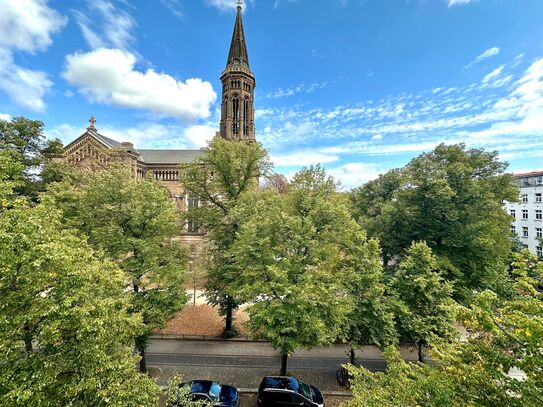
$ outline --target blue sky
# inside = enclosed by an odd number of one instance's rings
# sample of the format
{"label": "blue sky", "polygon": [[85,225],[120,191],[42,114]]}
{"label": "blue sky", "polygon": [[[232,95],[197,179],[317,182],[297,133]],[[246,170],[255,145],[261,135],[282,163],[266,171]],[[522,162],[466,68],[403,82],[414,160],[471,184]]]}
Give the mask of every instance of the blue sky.
{"label": "blue sky", "polygon": [[[277,171],[289,175],[303,165],[321,163],[348,188],[357,186],[391,168],[405,165],[411,158],[441,143],[465,142],[469,146],[498,150],[513,172],[543,168],[543,0],[248,0],[243,14],[251,66],[257,78],[256,107],[257,137],[270,152]],[[221,85],[218,79],[226,61],[235,15],[235,0],[0,0],[0,119],[21,115],[45,121],[47,137],[58,137],[68,143],[86,130],[90,114],[96,116],[99,132],[120,141],[131,141],[140,148],[200,148],[218,128]]]}

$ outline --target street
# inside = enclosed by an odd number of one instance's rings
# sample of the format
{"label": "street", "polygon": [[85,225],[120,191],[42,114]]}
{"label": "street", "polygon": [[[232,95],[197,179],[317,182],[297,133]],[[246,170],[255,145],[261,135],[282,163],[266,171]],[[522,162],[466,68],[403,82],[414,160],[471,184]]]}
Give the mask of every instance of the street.
{"label": "street", "polygon": [[[183,375],[184,380],[201,379],[215,380],[227,384],[233,385],[241,389],[257,389],[261,379],[264,375],[277,374],[280,366],[280,356],[267,342],[240,341],[202,340],[152,339],[149,345],[147,353],[147,363],[150,368],[160,369],[159,384],[165,386],[168,378],[176,371]],[[326,393],[335,392],[343,393],[347,391],[338,385],[335,377],[335,373],[339,366],[348,361],[347,355],[348,345],[338,345],[333,347],[321,348],[316,348],[309,351],[299,351],[289,358],[288,365],[288,373],[314,385]],[[374,359],[360,359],[360,363],[371,370],[380,371],[385,369],[385,361]]]}

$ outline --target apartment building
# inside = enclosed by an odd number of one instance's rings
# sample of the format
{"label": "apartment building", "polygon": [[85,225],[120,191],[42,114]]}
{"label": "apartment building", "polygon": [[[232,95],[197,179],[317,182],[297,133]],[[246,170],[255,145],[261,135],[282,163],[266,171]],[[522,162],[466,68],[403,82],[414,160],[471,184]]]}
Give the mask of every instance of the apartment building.
{"label": "apartment building", "polygon": [[543,257],[543,191],[543,170],[531,172],[514,174],[520,190],[519,202],[506,202],[505,206],[507,211],[514,219],[511,225],[511,231],[517,235],[524,246],[528,248],[533,253]]}

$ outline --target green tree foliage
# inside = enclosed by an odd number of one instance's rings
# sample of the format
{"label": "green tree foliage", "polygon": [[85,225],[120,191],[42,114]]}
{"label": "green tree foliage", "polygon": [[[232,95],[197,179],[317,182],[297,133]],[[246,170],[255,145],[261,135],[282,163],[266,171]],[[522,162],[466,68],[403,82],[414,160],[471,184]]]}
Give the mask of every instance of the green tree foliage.
{"label": "green tree foliage", "polygon": [[311,167],[301,171],[295,175],[287,191],[282,196],[272,190],[263,191],[257,198],[248,199],[242,212],[245,220],[238,233],[238,237],[228,254],[236,261],[241,272],[236,279],[235,287],[241,298],[252,304],[248,309],[250,317],[249,326],[254,335],[270,340],[273,347],[281,351],[282,357],[281,374],[285,374],[288,355],[300,348],[306,348],[333,343],[342,334],[349,314],[353,309],[351,277],[355,275],[365,283],[356,285],[367,295],[366,308],[359,301],[360,320],[365,319],[368,326],[373,317],[372,301],[380,295],[382,290],[374,285],[379,283],[380,271],[378,246],[373,242],[368,242],[364,233],[350,215],[348,210],[335,195],[336,183],[319,167]]}
{"label": "green tree foliage", "polygon": [[[415,364],[402,361],[396,351],[391,348],[386,351],[388,366],[386,373],[372,373],[364,369],[350,369],[353,374],[353,400],[347,406],[389,407],[432,406],[534,407],[543,405],[543,294],[535,289],[543,277],[543,264],[527,251],[514,255],[513,272],[515,278],[513,282],[514,294],[511,299],[500,298],[496,293],[487,290],[476,295],[470,307],[458,307],[458,317],[467,329],[467,339],[450,342],[436,342],[432,352],[433,364]],[[510,375],[513,369],[518,369],[526,375],[522,381]]]}
{"label": "green tree foliage", "polygon": [[183,286],[186,266],[186,254],[181,245],[175,238],[179,235],[181,222],[174,204],[168,195],[168,191],[151,177],[141,180],[134,180],[124,168],[114,166],[108,170],[93,175],[82,176],[74,186],[66,182],[60,183],[51,188],[48,199],[53,200],[54,204],[62,208],[68,224],[82,231],[92,246],[105,252],[125,273],[131,289],[132,312],[142,314],[144,327],[137,332],[136,345],[141,354],[140,369],[145,372],[145,350],[148,338],[155,329],[164,326],[167,320],[185,304],[187,297]]}
{"label": "green tree foliage", "polygon": [[232,216],[232,212],[238,205],[243,196],[258,187],[258,179],[269,171],[270,164],[267,153],[258,143],[253,143],[215,138],[203,152],[197,161],[182,168],[181,182],[188,193],[198,198],[200,208],[190,211],[189,216],[198,221],[206,232],[210,261],[206,283],[206,295],[211,304],[219,306],[222,315],[226,315],[225,322],[224,336],[231,336],[235,334],[233,327],[233,312],[239,305],[238,295],[232,288],[241,270],[235,259],[231,258],[227,253],[236,240],[236,234],[240,226],[241,219]]}
{"label": "green tree foliage", "polygon": [[486,288],[501,289],[507,278],[506,269],[511,243],[509,237],[510,218],[502,208],[503,200],[514,201],[518,198],[518,190],[513,181],[512,176],[504,174],[507,164],[497,160],[497,152],[489,152],[479,149],[466,149],[463,144],[450,146],[440,145],[432,152],[420,155],[403,168],[389,172],[353,191],[351,195],[355,213],[370,235],[380,239],[385,261],[398,258],[413,241],[425,241],[438,257],[442,268],[447,270],[448,277],[456,282],[455,289],[459,297],[468,295],[471,289],[482,289]]}
{"label": "green tree foliage", "polygon": [[31,209],[22,205],[0,213],[0,405],[5,406],[143,406],[157,406],[159,389],[149,377],[139,374],[134,368],[138,358],[133,355],[133,332],[141,330],[141,318],[129,312],[131,305],[124,294],[125,280],[122,272],[111,262],[99,259],[87,243],[65,228],[61,214],[53,208],[40,205]]}
{"label": "green tree foliage", "polygon": [[400,305],[397,310],[398,327],[401,340],[415,342],[419,347],[419,360],[422,361],[423,356],[422,352],[423,346],[427,346],[433,335],[443,339],[452,338],[454,334],[454,316],[452,310],[452,285],[444,280],[438,267],[438,263],[430,248],[423,242],[414,243],[406,252],[406,256],[400,263],[397,271],[391,281],[391,285]]}
{"label": "green tree foliage", "polygon": [[[9,151],[13,160],[23,167],[24,178],[22,183],[18,183],[14,188],[15,193],[25,196],[36,202],[39,192],[44,191],[47,183],[58,177],[58,165],[54,164],[47,167],[48,159],[62,153],[62,144],[59,139],[51,140],[46,140],[43,134],[43,125],[42,121],[32,120],[22,117],[15,117],[10,121],[0,120],[0,152],[5,151]],[[44,172],[46,177],[41,177]]]}
{"label": "green tree foliage", "polygon": [[24,173],[24,166],[13,157],[13,152],[8,150],[0,150],[0,212],[12,206],[17,197],[15,190],[23,186],[25,182]]}

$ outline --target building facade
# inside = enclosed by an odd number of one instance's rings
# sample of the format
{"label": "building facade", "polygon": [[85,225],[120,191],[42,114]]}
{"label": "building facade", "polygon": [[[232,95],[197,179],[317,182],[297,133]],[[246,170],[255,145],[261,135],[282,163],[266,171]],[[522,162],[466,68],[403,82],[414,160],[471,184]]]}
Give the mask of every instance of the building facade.
{"label": "building facade", "polygon": [[519,202],[506,202],[505,206],[507,211],[513,218],[511,226],[511,232],[517,235],[522,244],[539,257],[543,257],[543,246],[542,242],[543,236],[543,171],[535,171],[530,173],[514,174],[520,190]]}
{"label": "building facade", "polygon": [[[127,167],[135,179],[145,177],[149,172],[166,187],[179,210],[184,211],[199,204],[197,199],[187,194],[179,181],[180,165],[192,162],[200,156],[201,150],[145,149],[136,148],[131,142],[118,142],[98,132],[95,118],[91,117],[89,121],[90,125],[83,134],[65,146],[62,159],[74,167],[83,170],[94,171],[102,169],[111,163],[120,163]],[[220,77],[222,84],[222,96],[220,129],[215,136],[230,140],[245,140],[250,142],[255,140],[254,110],[254,91],[256,84],[255,77],[250,69],[249,60],[243,25],[241,5],[238,5],[236,18],[226,66]],[[189,244],[200,243],[203,234],[197,224],[187,221],[181,239]]]}

